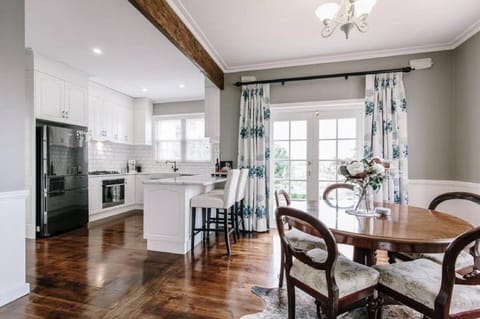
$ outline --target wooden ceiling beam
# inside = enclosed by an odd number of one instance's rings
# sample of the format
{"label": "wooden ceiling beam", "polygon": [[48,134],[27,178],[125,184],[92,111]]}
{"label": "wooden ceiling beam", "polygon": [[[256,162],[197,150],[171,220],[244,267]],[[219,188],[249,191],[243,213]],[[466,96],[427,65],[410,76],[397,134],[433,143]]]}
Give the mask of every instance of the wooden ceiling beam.
{"label": "wooden ceiling beam", "polygon": [[166,0],[128,0],[136,8],[161,32],[211,80],[218,88],[224,90],[224,74],[222,70],[216,63],[170,6]]}

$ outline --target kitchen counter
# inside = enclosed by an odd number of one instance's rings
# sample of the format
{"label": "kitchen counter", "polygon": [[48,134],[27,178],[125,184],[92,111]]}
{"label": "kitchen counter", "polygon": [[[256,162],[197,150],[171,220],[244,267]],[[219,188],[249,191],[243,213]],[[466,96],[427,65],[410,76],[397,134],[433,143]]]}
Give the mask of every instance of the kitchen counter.
{"label": "kitchen counter", "polygon": [[[184,176],[173,178],[153,178],[143,181],[144,191],[143,197],[144,205],[144,237],[147,241],[147,249],[155,251],[182,254],[187,253],[190,249],[191,236],[190,231],[190,227],[192,222],[200,227],[201,223],[201,214],[196,214],[197,220],[191,221],[191,215],[190,201],[192,197],[212,190],[215,184],[224,183],[227,179],[223,177],[212,177],[208,175],[196,175],[194,176]],[[195,237],[195,244],[199,243],[202,239],[200,235]]]}
{"label": "kitchen counter", "polygon": [[171,178],[157,178],[159,179],[154,178],[149,180],[144,181],[144,184],[153,184],[174,185],[193,185],[210,186],[219,183],[225,182],[227,179],[224,177],[212,177],[208,175],[195,175],[193,176],[182,176]]}

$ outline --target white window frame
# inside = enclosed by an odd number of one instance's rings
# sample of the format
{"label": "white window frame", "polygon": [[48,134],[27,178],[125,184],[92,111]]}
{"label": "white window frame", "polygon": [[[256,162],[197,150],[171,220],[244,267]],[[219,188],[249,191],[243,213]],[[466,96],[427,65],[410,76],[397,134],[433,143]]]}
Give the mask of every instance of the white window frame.
{"label": "white window frame", "polygon": [[157,160],[157,142],[158,144],[157,136],[158,120],[182,120],[182,137],[180,141],[181,145],[181,159],[176,161],[179,163],[211,163],[212,159],[211,146],[212,148],[211,142],[208,137],[203,137],[209,140],[210,146],[210,158],[207,160],[186,160],[186,141],[187,143],[186,134],[186,125],[185,123],[187,119],[194,119],[203,118],[206,122],[205,113],[184,113],[180,114],[156,115],[153,116],[153,138],[154,150],[153,155],[155,163],[163,163],[167,160],[175,160],[173,159],[167,159]]}

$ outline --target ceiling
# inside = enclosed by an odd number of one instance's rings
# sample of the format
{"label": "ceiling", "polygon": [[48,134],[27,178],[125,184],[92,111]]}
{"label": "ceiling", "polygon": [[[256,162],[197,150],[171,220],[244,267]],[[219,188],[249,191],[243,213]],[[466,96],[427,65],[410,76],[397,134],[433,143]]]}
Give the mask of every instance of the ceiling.
{"label": "ceiling", "polygon": [[315,10],[323,0],[304,0],[300,1],[282,0],[167,0],[223,69],[228,72],[307,64],[349,60],[453,49],[480,30],[480,1],[476,0],[378,0],[369,18],[369,30],[364,35],[356,30],[351,33],[349,41],[340,30],[329,38],[321,38],[322,22],[315,16]]}
{"label": "ceiling", "polygon": [[[202,73],[133,7],[125,0],[26,0],[26,47],[88,73],[94,81],[133,97],[148,97],[155,101],[170,101],[204,99],[204,78]],[[92,53],[94,46],[102,49],[103,55],[97,56]],[[142,88],[147,88],[148,92],[143,92]],[[185,88],[179,88],[182,83]]]}

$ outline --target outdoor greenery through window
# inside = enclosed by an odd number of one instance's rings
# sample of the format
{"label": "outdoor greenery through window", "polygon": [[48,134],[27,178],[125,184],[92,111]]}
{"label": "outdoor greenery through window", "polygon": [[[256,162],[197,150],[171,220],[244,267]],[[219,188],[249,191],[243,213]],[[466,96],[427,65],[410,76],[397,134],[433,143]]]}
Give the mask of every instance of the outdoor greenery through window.
{"label": "outdoor greenery through window", "polygon": [[203,115],[185,115],[187,116],[169,117],[156,117],[154,129],[155,149],[155,161],[173,160],[181,162],[207,162],[211,160],[211,155],[209,139],[204,137],[204,129],[205,123]]}

